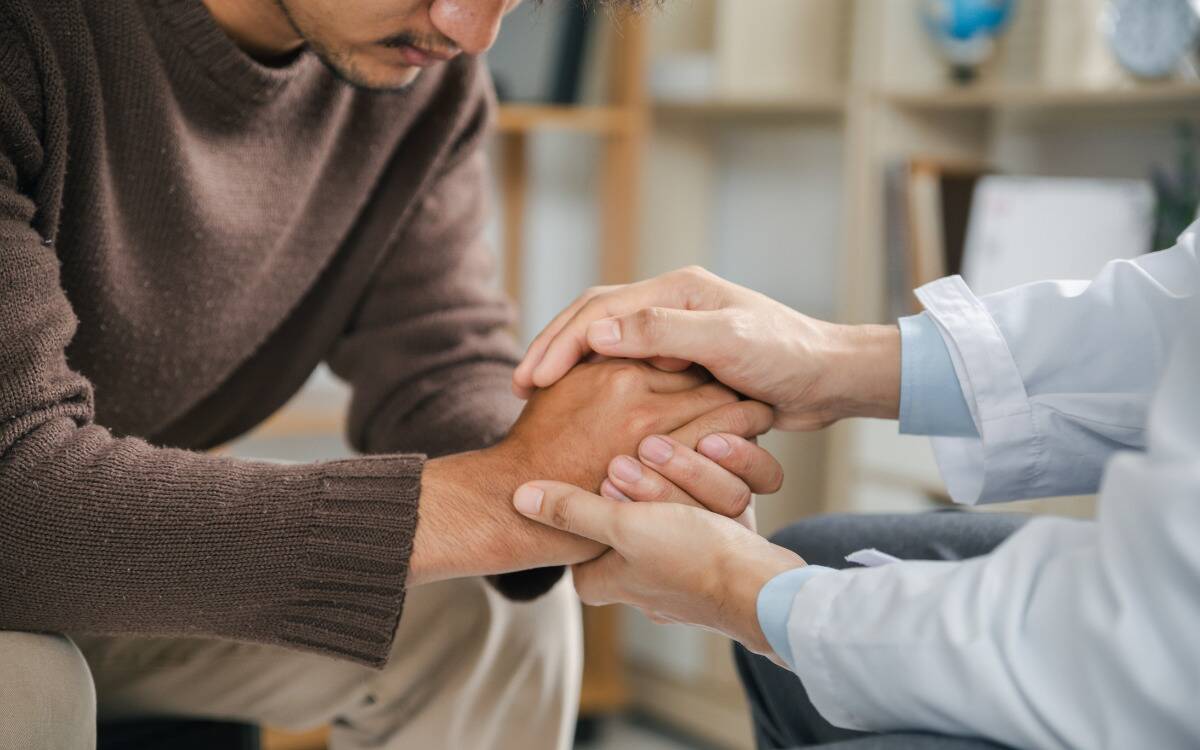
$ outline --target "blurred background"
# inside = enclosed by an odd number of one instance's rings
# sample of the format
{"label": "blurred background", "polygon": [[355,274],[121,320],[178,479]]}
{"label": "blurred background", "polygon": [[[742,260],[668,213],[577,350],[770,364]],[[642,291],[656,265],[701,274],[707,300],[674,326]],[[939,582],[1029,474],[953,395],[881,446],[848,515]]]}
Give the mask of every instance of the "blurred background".
{"label": "blurred background", "polygon": [[[695,262],[812,315],[850,322],[887,321],[920,310],[911,289],[948,273],[963,273],[974,288],[986,291],[1041,277],[1088,277],[1106,261],[1164,247],[1195,217],[1200,194],[1197,166],[1200,84],[1197,78],[1197,9],[1187,0],[668,0],[634,16],[556,0],[522,5],[506,23],[490,61],[503,101],[493,145],[498,279],[521,305],[520,335],[525,342],[588,285],[632,281]],[[587,654],[580,748],[752,748],[749,716],[732,668],[728,642],[707,632],[649,623],[635,612],[614,607],[586,612]],[[925,439],[899,437],[895,424],[864,420],[812,435],[770,435],[764,441],[786,466],[784,490],[758,502],[760,525],[766,533],[804,516],[824,512],[923,511],[948,502]],[[346,392],[332,376],[319,371],[304,392],[266,426],[229,449],[238,455],[302,460],[346,455],[341,433]],[[1036,512],[1089,515],[1089,497],[1023,503]],[[307,737],[271,736],[268,748],[323,747],[319,734]]]}

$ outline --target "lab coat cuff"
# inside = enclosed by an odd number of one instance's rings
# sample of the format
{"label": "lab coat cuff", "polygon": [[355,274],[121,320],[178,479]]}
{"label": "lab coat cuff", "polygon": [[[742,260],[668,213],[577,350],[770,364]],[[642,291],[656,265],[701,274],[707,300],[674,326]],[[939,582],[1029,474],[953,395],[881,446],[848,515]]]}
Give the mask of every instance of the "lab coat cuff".
{"label": "lab coat cuff", "polygon": [[824,719],[836,726],[851,729],[866,729],[868,725],[852,710],[858,702],[847,690],[847,682],[836,674],[828,650],[838,641],[831,623],[834,601],[861,571],[853,569],[835,571],[829,574],[811,577],[793,599],[788,625],[789,650],[792,656],[791,668],[802,682],[809,700]]}
{"label": "lab coat cuff", "polygon": [[823,566],[810,565],[786,571],[769,580],[760,591],[757,598],[757,614],[760,627],[772,649],[789,667],[793,667],[793,660],[788,635],[788,624],[794,599],[803,586],[814,576],[834,570]]}
{"label": "lab coat cuff", "polygon": [[973,294],[961,277],[951,276],[921,287],[916,293],[943,336],[964,397],[977,429],[978,437],[943,437],[932,440],[936,459],[951,496],[958,503],[971,504],[995,502],[1039,496],[1044,476],[1041,465],[1040,437],[1021,374],[1000,329],[982,301]]}

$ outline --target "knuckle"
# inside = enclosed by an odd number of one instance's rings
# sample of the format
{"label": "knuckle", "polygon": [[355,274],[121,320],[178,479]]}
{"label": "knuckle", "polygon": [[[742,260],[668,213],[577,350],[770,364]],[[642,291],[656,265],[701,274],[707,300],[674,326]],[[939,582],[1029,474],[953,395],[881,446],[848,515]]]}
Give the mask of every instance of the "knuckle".
{"label": "knuckle", "polygon": [[722,323],[733,351],[752,351],[761,323],[756,324],[752,316],[746,314],[739,310],[731,309],[725,311],[722,317]]}
{"label": "knuckle", "polygon": [[586,301],[576,314],[574,323],[581,325],[608,316],[605,308],[607,292],[599,288],[588,289],[584,296]]}
{"label": "knuckle", "polygon": [[650,481],[643,483],[649,485],[646,490],[645,495],[648,500],[652,502],[667,502],[671,500],[673,496],[673,492],[671,486],[665,482],[661,481]]}
{"label": "knuckle", "polygon": [[727,515],[733,519],[745,512],[750,505],[752,496],[750,489],[743,484],[739,489],[729,500],[728,512]]}
{"label": "knuckle", "polygon": [[698,388],[694,391],[696,398],[703,403],[710,404],[713,410],[707,416],[708,423],[715,424],[720,424],[725,412],[738,408],[738,398],[737,394],[725,386],[718,383],[710,383]]}
{"label": "knuckle", "polygon": [[608,386],[616,394],[622,396],[628,395],[641,387],[646,378],[638,366],[630,363],[622,363],[606,368],[608,375]]}
{"label": "knuckle", "polygon": [[632,320],[634,331],[644,340],[653,341],[665,334],[666,322],[667,318],[663,309],[657,307],[641,308],[635,313]]}
{"label": "knuckle", "polygon": [[751,430],[751,420],[750,413],[746,405],[750,402],[741,402],[724,411],[720,414],[717,424],[724,431],[745,438]]}
{"label": "knuckle", "polygon": [[704,464],[699,461],[694,460],[672,461],[671,472],[672,477],[677,483],[690,486],[701,483],[706,472]]}
{"label": "knuckle", "polygon": [[[550,517],[551,523],[554,527],[569,532],[573,531],[573,513],[572,504],[569,497],[562,497],[550,503]],[[547,501],[551,500],[547,497]]]}
{"label": "knuckle", "polygon": [[658,411],[647,406],[637,406],[631,408],[626,412],[625,419],[626,434],[638,439],[657,432],[661,417]]}

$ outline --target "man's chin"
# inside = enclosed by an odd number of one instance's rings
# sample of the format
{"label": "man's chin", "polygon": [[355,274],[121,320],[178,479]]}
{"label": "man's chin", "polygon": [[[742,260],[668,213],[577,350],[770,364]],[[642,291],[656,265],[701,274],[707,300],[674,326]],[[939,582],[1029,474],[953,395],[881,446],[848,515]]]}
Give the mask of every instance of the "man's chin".
{"label": "man's chin", "polygon": [[384,93],[393,92],[401,92],[407,89],[419,79],[422,69],[414,66],[382,65],[377,63],[364,65],[352,60],[332,60],[325,56],[318,55],[324,65],[336,77],[345,83],[359,90]]}

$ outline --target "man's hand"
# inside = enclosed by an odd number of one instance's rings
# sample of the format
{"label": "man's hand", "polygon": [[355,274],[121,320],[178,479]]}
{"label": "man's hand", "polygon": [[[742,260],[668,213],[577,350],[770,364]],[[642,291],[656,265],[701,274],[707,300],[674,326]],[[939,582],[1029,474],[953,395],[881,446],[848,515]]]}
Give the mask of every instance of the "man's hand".
{"label": "man's hand", "polygon": [[895,326],[842,326],[809,318],[767,297],[724,280],[700,268],[687,268],[639,283],[593,289],[567,308],[535,339],[514,375],[514,391],[523,398],[556,382],[591,351],[611,357],[647,359],[664,369],[678,369],[694,362],[708,369],[719,381],[748,396],[775,407],[775,428],[794,430],[816,430],[847,416],[897,417],[900,373],[900,336]]}
{"label": "man's hand", "polygon": [[759,654],[774,655],[757,621],[757,596],[763,585],[780,572],[805,565],[797,554],[772,544],[728,518],[691,506],[672,503],[621,502],[594,495],[564,483],[537,481],[518,488],[512,501],[519,512],[550,527],[591,539],[613,549],[600,558],[574,567],[574,583],[583,602],[591,604],[626,603],[640,608],[657,619],[696,625],[722,632]]}
{"label": "man's hand", "polygon": [[[667,435],[681,447],[693,448],[705,437],[716,432],[747,439],[771,429],[771,409],[758,402],[739,401],[737,395],[698,371],[664,372],[638,362],[610,361],[580,365],[553,387],[534,396],[506,439],[493,448],[429,461],[423,479],[420,514],[409,576],[410,585],[469,575],[485,575],[588,560],[604,552],[604,545],[524,522],[506,502],[517,485],[532,479],[547,477],[598,490],[613,456],[632,453],[642,438],[654,434]],[[768,453],[748,442],[738,447],[752,453],[759,473],[780,470]],[[711,471],[729,474],[731,470],[714,465]]]}

